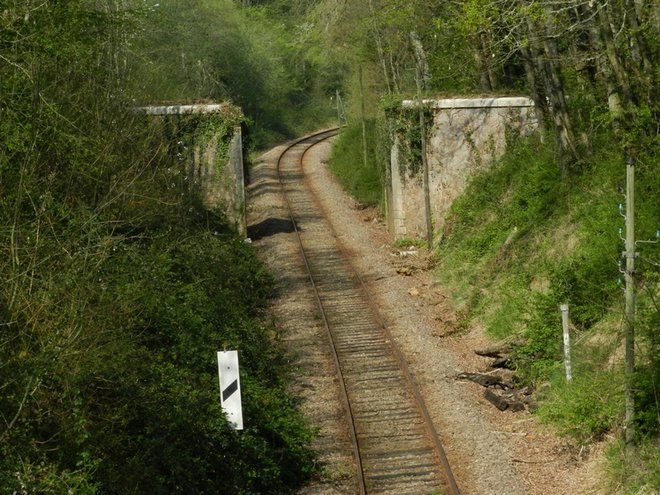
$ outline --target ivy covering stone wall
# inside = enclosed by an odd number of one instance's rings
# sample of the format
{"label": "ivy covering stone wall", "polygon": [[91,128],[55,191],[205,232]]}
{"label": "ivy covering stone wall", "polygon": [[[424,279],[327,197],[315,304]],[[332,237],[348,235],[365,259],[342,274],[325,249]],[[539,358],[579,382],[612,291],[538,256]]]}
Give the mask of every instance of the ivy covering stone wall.
{"label": "ivy covering stone wall", "polygon": [[221,212],[242,236],[246,233],[245,208],[245,185],[242,128],[244,118],[240,109],[230,104],[207,104],[142,107],[141,110],[158,118],[168,138],[176,143],[177,157],[182,166],[182,174],[190,193],[196,195],[204,207],[212,211]]}

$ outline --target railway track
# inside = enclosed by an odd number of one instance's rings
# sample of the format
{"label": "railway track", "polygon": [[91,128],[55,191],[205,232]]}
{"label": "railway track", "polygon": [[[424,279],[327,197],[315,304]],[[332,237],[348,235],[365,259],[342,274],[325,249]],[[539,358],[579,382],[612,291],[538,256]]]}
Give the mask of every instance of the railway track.
{"label": "railway track", "polygon": [[316,299],[322,321],[327,333],[340,384],[356,466],[358,494],[460,494],[436,431],[402,354],[383,322],[362,279],[352,265],[345,249],[338,241],[320,206],[305,183],[302,165],[304,154],[315,145],[335,135],[339,130],[333,129],[310,136],[288,146],[279,157],[277,164],[277,177]]}

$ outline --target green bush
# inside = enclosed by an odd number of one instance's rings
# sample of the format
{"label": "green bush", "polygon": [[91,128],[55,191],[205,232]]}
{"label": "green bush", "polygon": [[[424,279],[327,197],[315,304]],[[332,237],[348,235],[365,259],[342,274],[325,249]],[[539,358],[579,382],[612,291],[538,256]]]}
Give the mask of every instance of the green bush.
{"label": "green bush", "polygon": [[[175,209],[171,221],[161,218],[158,227],[141,228],[136,238],[117,241],[103,258],[93,258],[94,269],[80,272],[76,263],[56,263],[59,282],[48,285],[48,295],[63,306],[44,303],[44,323],[12,323],[8,328],[19,340],[3,349],[3,361],[14,364],[11,375],[0,375],[7,393],[0,402],[5,418],[17,413],[20,420],[3,435],[2,449],[5,459],[2,476],[18,488],[24,482],[44,493],[66,493],[51,487],[79,484],[81,493],[130,493],[139,488],[154,493],[281,493],[303,482],[314,470],[314,456],[307,446],[311,435],[295,407],[295,401],[284,391],[286,368],[274,329],[259,322],[272,288],[272,278],[255,259],[251,249],[224,226],[201,212],[189,212],[186,222]],[[215,351],[226,347],[240,349],[246,431],[232,432],[220,410]],[[16,412],[25,391],[30,391],[29,408]],[[81,326],[56,328],[75,317]]]}
{"label": "green bush", "polygon": [[620,419],[623,408],[623,374],[619,371],[595,371],[586,376],[575,372],[573,382],[567,383],[563,377],[563,369],[560,369],[547,391],[543,395],[543,399],[538,414],[542,419],[555,425],[560,433],[571,437],[581,444],[585,444],[601,438],[606,433],[611,430]]}

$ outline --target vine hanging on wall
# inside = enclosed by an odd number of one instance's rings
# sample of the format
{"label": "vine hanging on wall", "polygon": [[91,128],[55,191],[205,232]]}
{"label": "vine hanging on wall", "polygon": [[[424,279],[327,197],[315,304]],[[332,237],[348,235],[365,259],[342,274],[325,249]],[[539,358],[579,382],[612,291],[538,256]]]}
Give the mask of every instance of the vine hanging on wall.
{"label": "vine hanging on wall", "polygon": [[[404,107],[402,97],[389,97],[381,102],[381,106],[390,124],[391,134],[390,139],[398,138],[400,155],[399,166],[402,177],[421,180],[422,164],[422,156],[421,133],[419,122],[419,113],[417,108]],[[433,110],[425,106],[424,113],[427,140],[431,137],[433,125]],[[394,143],[390,142],[390,147]]]}

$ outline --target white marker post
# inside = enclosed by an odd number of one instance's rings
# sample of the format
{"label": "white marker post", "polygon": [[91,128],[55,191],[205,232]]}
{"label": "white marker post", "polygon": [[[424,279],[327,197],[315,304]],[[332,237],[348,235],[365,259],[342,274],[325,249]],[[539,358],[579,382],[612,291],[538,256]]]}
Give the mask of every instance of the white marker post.
{"label": "white marker post", "polygon": [[221,401],[221,406],[226,415],[229,422],[236,430],[243,430],[243,425],[240,383],[238,356],[238,351],[225,351],[217,353],[220,385]]}
{"label": "white marker post", "polygon": [[564,347],[564,362],[565,366],[566,378],[567,382],[572,382],[572,371],[570,349],[569,322],[569,304],[561,304],[560,308],[562,316],[563,339]]}

